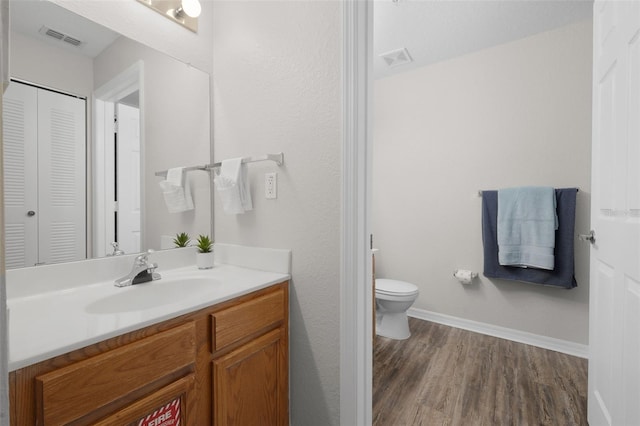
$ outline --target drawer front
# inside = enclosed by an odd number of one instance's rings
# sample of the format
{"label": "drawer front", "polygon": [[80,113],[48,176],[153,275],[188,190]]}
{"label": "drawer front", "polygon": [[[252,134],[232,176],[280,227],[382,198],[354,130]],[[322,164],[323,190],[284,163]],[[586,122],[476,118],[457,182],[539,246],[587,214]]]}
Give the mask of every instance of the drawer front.
{"label": "drawer front", "polygon": [[213,350],[217,351],[246,337],[260,330],[275,324],[285,319],[285,291],[280,287],[277,291],[258,297],[254,299],[223,310],[211,315],[212,320],[213,340]]}
{"label": "drawer front", "polygon": [[152,382],[168,375],[194,363],[196,351],[195,323],[190,322],[185,324],[138,341],[40,376],[36,377],[36,399],[38,424],[48,425],[55,424],[67,424],[139,389]]}

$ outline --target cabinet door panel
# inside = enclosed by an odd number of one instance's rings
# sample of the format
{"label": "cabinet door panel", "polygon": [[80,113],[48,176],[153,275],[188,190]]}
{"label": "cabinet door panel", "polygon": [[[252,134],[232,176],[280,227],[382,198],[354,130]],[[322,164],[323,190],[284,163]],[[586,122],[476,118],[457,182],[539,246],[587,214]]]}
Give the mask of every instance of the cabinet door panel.
{"label": "cabinet door panel", "polygon": [[[191,410],[191,401],[195,380],[195,375],[191,374],[168,385],[150,395],[135,402],[125,408],[102,420],[95,423],[94,426],[108,426],[137,425],[144,419],[148,424],[155,421],[158,424],[162,424],[163,419],[159,417],[168,412],[167,405],[177,406],[178,417],[179,421],[171,424],[178,425],[196,425],[195,418],[186,414]],[[171,421],[167,419],[164,423],[170,423]],[[154,419],[152,415],[157,413]]]}
{"label": "cabinet door panel", "polygon": [[286,388],[282,383],[287,376],[283,371],[286,367],[282,334],[282,330],[276,329],[258,338],[230,353],[214,361],[214,413],[216,426],[230,425],[279,425],[286,424],[286,414],[282,408],[287,399]]}

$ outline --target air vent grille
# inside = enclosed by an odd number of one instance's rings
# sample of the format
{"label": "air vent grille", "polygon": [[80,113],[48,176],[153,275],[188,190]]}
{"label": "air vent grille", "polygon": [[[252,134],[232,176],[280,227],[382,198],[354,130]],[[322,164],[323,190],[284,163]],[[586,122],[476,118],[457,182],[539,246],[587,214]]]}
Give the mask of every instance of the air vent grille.
{"label": "air vent grille", "polygon": [[407,49],[403,48],[384,53],[379,55],[384,61],[387,66],[392,67],[412,62],[412,59]]}
{"label": "air vent grille", "polygon": [[82,41],[74,37],[68,35],[56,30],[44,26],[39,30],[40,34],[41,34],[59,41],[66,43],[75,47],[80,47],[83,43]]}
{"label": "air vent grille", "polygon": [[51,29],[46,28],[45,35],[54,38],[58,40],[62,40],[65,36],[61,33]]}
{"label": "air vent grille", "polygon": [[69,36],[65,36],[64,41],[76,47],[81,45],[83,43],[79,40]]}

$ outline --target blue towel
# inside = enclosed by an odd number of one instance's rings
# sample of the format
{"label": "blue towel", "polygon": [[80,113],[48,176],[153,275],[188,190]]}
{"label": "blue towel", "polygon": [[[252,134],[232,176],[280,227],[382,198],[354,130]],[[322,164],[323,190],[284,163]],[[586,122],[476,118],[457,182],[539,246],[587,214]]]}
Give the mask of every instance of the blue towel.
{"label": "blue towel", "polygon": [[555,190],[551,187],[519,187],[498,190],[498,208],[497,231],[499,254],[499,264],[506,266],[512,266],[531,267],[550,270],[554,269],[555,232],[557,228],[556,203]]}
{"label": "blue towel", "polygon": [[482,230],[484,254],[484,275],[489,278],[495,278],[533,283],[570,289],[577,286],[574,274],[574,236],[576,200],[577,188],[555,189],[557,207],[558,227],[555,237],[555,266],[554,271],[531,268],[524,268],[508,266],[501,266],[498,261],[497,224],[498,196],[497,191],[482,191]]}

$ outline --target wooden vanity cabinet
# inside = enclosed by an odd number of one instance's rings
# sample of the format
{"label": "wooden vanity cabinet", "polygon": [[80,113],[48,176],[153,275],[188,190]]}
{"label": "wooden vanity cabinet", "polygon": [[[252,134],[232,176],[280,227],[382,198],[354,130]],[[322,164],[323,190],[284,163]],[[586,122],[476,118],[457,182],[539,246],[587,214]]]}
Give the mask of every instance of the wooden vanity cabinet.
{"label": "wooden vanity cabinet", "polygon": [[[288,321],[287,310],[282,307],[288,305],[287,293],[283,291],[276,291],[256,298],[243,304],[239,304],[219,311],[211,315],[214,349],[213,372],[214,394],[214,414],[216,426],[247,425],[264,425],[283,426],[288,424],[288,334],[286,328],[275,325]],[[260,336],[254,338],[247,336]]]}
{"label": "wooden vanity cabinet", "polygon": [[79,425],[124,426],[144,424],[156,425],[175,424],[171,419],[179,420],[179,425],[288,425],[288,282],[283,282],[238,298],[129,333],[20,369],[10,373],[10,411],[11,425]]}

